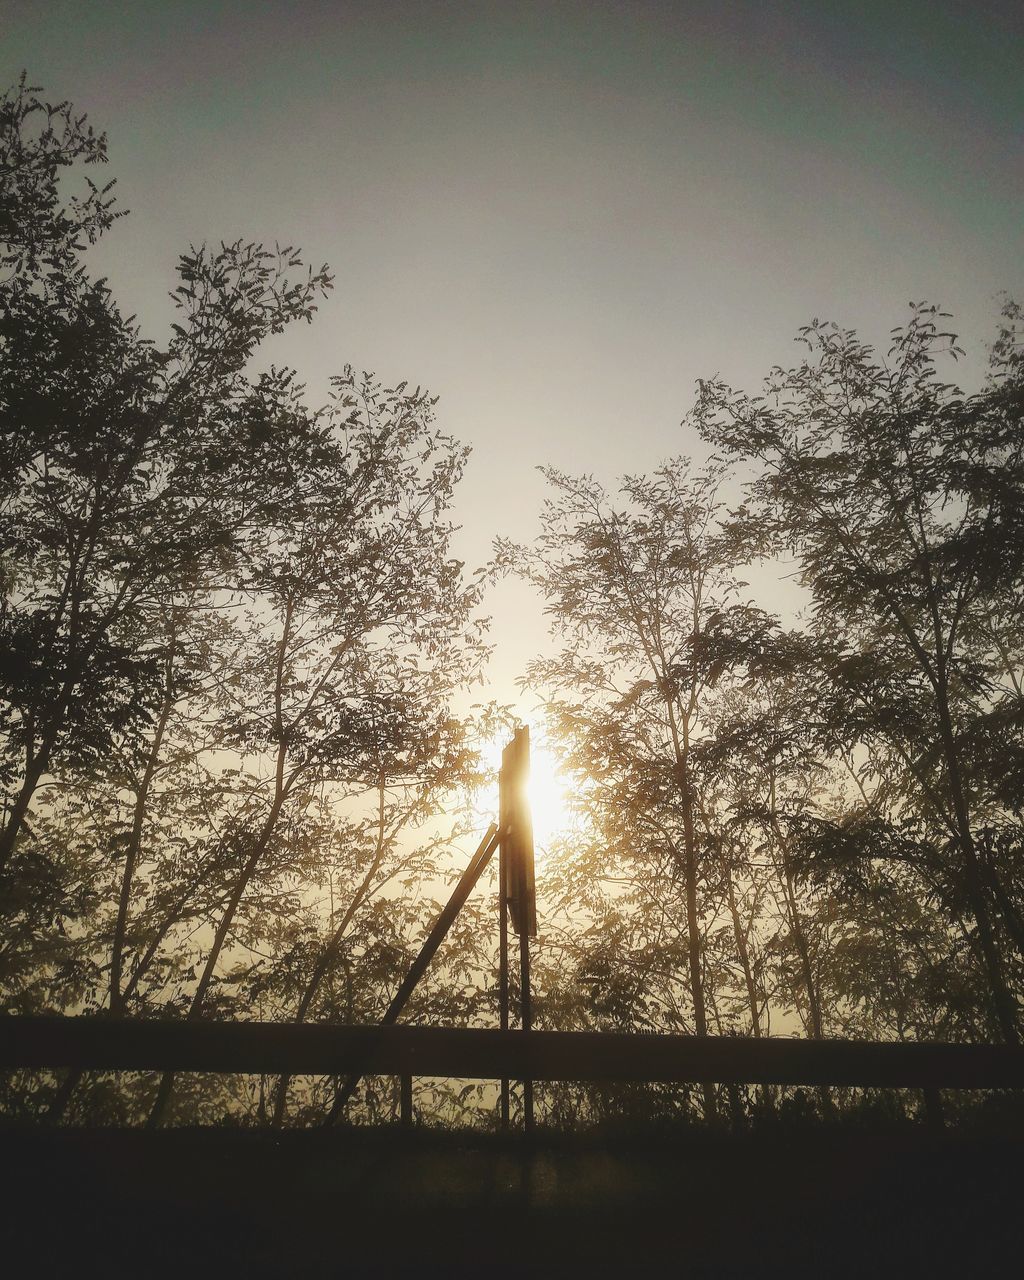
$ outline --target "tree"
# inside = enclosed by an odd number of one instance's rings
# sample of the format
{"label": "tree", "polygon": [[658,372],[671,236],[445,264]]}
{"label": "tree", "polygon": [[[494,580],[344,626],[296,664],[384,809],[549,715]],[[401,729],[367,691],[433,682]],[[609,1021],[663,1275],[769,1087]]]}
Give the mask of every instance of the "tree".
{"label": "tree", "polygon": [[[731,545],[718,526],[720,470],[695,471],[686,460],[674,460],[649,477],[625,478],[617,505],[595,481],[546,472],[557,496],[545,504],[537,547],[515,559],[544,594],[554,630],[566,645],[556,658],[535,660],[527,673],[531,685],[545,691],[551,727],[574,776],[591,780],[593,806],[601,808],[600,830],[610,847],[626,849],[631,860],[650,857],[661,875],[660,907],[669,911],[679,885],[693,1032],[704,1037],[720,1019],[714,992],[727,978],[727,954],[734,944],[743,953],[747,932],[741,921],[732,872],[710,815],[709,795],[695,754],[710,728],[708,709],[721,681],[748,664],[771,620],[739,599]],[[724,937],[714,925],[721,899],[733,905]],[[706,1109],[712,1110],[711,1091],[706,1089]]]}
{"label": "tree", "polygon": [[[334,402],[320,418],[316,471],[290,525],[268,543],[250,581],[266,621],[251,611],[248,624],[256,640],[246,678],[256,696],[236,721],[240,748],[267,757],[268,775],[231,823],[226,840],[237,850],[238,868],[188,1008],[188,1018],[202,1017],[205,999],[243,898],[272,851],[282,825],[326,785],[344,790],[376,786],[389,758],[422,755],[425,737],[436,754],[443,743],[440,728],[452,690],[475,679],[484,652],[473,617],[480,592],[461,583],[461,566],[448,555],[451,527],[443,519],[467,452],[430,428],[432,401],[424,392],[386,391],[368,378],[357,384],[351,370],[336,382]],[[153,1114],[158,1117],[170,1086],[166,1084]]]}
{"label": "tree", "polygon": [[1009,1043],[1019,1042],[1020,886],[1013,860],[995,851],[1019,838],[1021,725],[1019,622],[1024,570],[1024,400],[1015,306],[1008,304],[987,385],[970,396],[939,378],[937,363],[942,354],[959,355],[955,336],[939,327],[945,314],[923,303],[894,335],[884,361],[853,332],[816,322],[800,332],[811,356],[794,370],[774,369],[760,398],[737,394],[719,381],[703,382],[693,421],[708,440],[737,460],[759,468],[737,520],[753,548],[795,556],[812,599],[813,630],[830,657],[819,669],[821,709],[848,758],[868,749],[859,775],[885,806],[890,831],[931,845],[945,912],[953,925],[963,930],[987,984],[991,1031]]}
{"label": "tree", "polygon": [[[312,313],[332,283],[328,269],[305,270],[295,250],[239,243],[191,249],[178,263],[177,321],[163,348],[148,341],[85,267],[84,249],[116,219],[110,185],[62,203],[62,170],[105,159],[105,144],[66,103],[48,107],[24,81],[0,105],[4,204],[0,217],[0,432],[11,463],[0,492],[4,594],[0,617],[0,776],[5,792],[0,871],[3,892],[5,1000],[14,1007],[208,1016],[246,1012],[245,993],[267,993],[250,975],[283,957],[304,926],[319,939],[282,1006],[309,1014],[336,972],[347,927],[397,875],[435,877],[442,845],[429,838],[405,847],[402,832],[476,776],[468,729],[451,711],[454,694],[476,680],[487,652],[477,611],[483,584],[452,557],[448,510],[468,452],[433,424],[435,397],[344,369],[323,408],[311,409],[293,370],[252,371],[252,358],[265,337]],[[395,934],[414,907],[406,903],[358,924],[363,936]],[[368,795],[383,796],[387,830],[367,846],[360,812]],[[352,900],[324,919],[318,891],[327,882]],[[54,1106],[61,1111],[75,1083],[71,1076]],[[157,1117],[171,1091],[168,1078],[153,1111]]]}

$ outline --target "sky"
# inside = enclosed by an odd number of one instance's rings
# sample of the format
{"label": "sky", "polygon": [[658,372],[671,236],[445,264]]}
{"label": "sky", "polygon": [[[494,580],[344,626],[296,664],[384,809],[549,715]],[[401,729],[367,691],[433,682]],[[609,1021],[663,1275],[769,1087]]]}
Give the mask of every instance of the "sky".
{"label": "sky", "polygon": [[[796,328],[816,317],[833,319],[881,344],[913,298],[937,302],[953,313],[968,353],[965,377],[977,377],[1004,290],[1024,297],[1024,7],[1017,3],[830,3],[686,3],[378,3],[0,0],[0,74],[9,85],[22,69],[53,98],[68,98],[107,134],[120,203],[131,210],[93,254],[95,267],[157,342],[167,328],[176,257],[191,244],[241,238],[293,244],[336,270],[337,286],[313,323],[276,338],[268,354],[299,369],[314,402],[345,363],[437,392],[439,423],[474,449],[457,502],[458,554],[474,566],[487,559],[493,537],[533,538],[545,486],[538,465],[594,474],[611,486],[619,473],[648,471],[669,455],[705,452],[681,422],[693,402],[696,379],[717,374],[753,392],[772,364],[796,362]],[[539,601],[523,586],[505,582],[488,601],[496,647],[488,696],[516,699],[515,678],[546,641]]]}

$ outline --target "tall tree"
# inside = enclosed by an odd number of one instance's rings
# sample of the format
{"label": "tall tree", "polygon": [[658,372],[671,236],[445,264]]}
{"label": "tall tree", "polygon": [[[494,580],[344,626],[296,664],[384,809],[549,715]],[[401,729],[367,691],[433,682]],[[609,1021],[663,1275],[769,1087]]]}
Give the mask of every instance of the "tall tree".
{"label": "tall tree", "polygon": [[[328,405],[313,411],[290,369],[251,369],[261,341],[298,318],[309,320],[332,281],[326,268],[306,271],[294,250],[238,243],[193,249],[179,261],[176,322],[164,347],[156,347],[119,311],[105,282],[90,279],[83,253],[118,217],[108,186],[62,204],[63,169],[105,159],[105,144],[66,103],[48,107],[24,81],[0,103],[0,159],[5,177],[0,215],[0,431],[11,465],[0,482],[4,593],[0,613],[0,774],[5,796],[0,855],[4,998],[19,1008],[108,1008],[111,1013],[235,1011],[246,956],[311,908],[319,880],[353,861],[339,845],[367,791],[383,788],[406,823],[473,772],[465,728],[450,711],[454,694],[476,679],[487,652],[476,613],[482,587],[452,555],[449,507],[468,452],[433,424],[434,397],[346,370],[333,381]],[[388,858],[397,837],[390,824],[378,858],[356,867],[353,910],[364,905],[397,870],[435,874],[429,856]],[[337,958],[330,933],[301,1000],[304,1016]]]}
{"label": "tall tree", "polygon": [[719,528],[719,470],[696,471],[686,460],[673,460],[649,477],[627,477],[616,500],[591,479],[546,473],[557,494],[544,505],[541,534],[532,553],[521,553],[518,562],[544,594],[553,629],[565,646],[557,657],[531,663],[528,679],[548,696],[553,729],[575,774],[594,778],[606,796],[604,830],[625,835],[636,850],[646,846],[666,858],[682,893],[684,939],[693,1031],[702,1037],[712,1029],[713,993],[720,967],[708,945],[719,897],[733,889],[734,918],[727,937],[743,949],[747,933],[741,922],[728,861],[709,821],[695,752],[709,731],[708,705],[725,674],[745,664],[767,619],[739,601],[731,547]]}
{"label": "tall tree", "polygon": [[[335,381],[334,398],[317,420],[316,463],[289,522],[281,523],[252,565],[248,584],[258,602],[249,619],[254,641],[247,679],[255,696],[238,721],[239,746],[265,761],[265,778],[230,825],[227,839],[236,852],[238,867],[188,1007],[188,1018],[199,1018],[249,885],[261,875],[286,823],[324,786],[367,788],[379,779],[382,757],[411,749],[420,724],[436,724],[438,700],[476,676],[483,652],[473,617],[479,589],[462,583],[461,565],[450,557],[451,526],[444,518],[467,452],[431,426],[433,400],[421,391],[389,390],[350,371]],[[169,1075],[153,1111],[157,1119],[169,1094]]]}
{"label": "tall tree", "polygon": [[693,421],[714,446],[759,468],[739,519],[760,549],[795,555],[812,598],[813,628],[833,657],[820,668],[822,696],[832,698],[835,729],[848,751],[871,750],[873,782],[887,794],[894,827],[922,824],[943,865],[943,902],[952,922],[964,929],[988,988],[992,1032],[1009,1043],[1019,1042],[1019,879],[1012,860],[993,857],[995,833],[1020,823],[1015,780],[1021,749],[1020,657],[1013,640],[1024,579],[1024,392],[1012,304],[1008,307],[987,386],[970,395],[939,378],[941,354],[959,354],[955,336],[939,327],[946,315],[922,303],[897,331],[883,360],[853,332],[817,322],[801,332],[811,355],[795,369],[773,371],[760,398],[734,392],[719,381],[703,383]]}

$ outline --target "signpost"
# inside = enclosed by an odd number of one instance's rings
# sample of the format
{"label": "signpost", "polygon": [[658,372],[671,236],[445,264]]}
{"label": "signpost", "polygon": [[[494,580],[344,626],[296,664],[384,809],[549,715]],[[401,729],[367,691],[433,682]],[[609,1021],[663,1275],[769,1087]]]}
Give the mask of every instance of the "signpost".
{"label": "signpost", "polygon": [[[516,730],[512,741],[504,748],[499,776],[499,836],[500,842],[499,887],[499,993],[501,1030],[507,1030],[509,1025],[508,930],[509,919],[519,939],[520,963],[520,1015],[522,1031],[529,1031],[532,1027],[529,938],[536,936],[536,905],[533,832],[528,792],[530,761],[530,728],[523,726]],[[532,1080],[523,1080],[524,1127],[528,1133],[533,1129],[533,1099]],[[506,1129],[509,1119],[509,1082],[504,1078],[501,1082],[501,1124]]]}

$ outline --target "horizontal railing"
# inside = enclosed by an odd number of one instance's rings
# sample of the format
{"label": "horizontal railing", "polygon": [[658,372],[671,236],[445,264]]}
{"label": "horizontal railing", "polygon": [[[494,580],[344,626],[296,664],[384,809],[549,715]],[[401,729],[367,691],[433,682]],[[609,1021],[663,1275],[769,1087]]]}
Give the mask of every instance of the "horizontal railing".
{"label": "horizontal railing", "polygon": [[508,1031],[397,1026],[334,1026],[278,1023],[188,1022],[81,1017],[30,1017],[0,1016],[0,1069],[61,1067],[102,1071],[165,1071],[346,1076],[353,1074],[570,1081],[613,1081],[971,1089],[1024,1088],[1024,1048],[999,1046],[632,1034],[597,1032]]}

